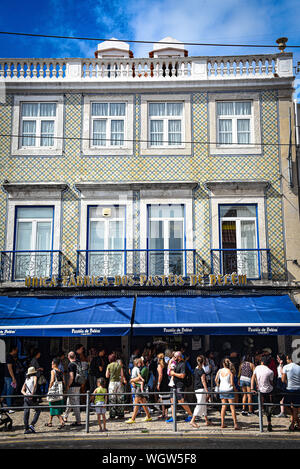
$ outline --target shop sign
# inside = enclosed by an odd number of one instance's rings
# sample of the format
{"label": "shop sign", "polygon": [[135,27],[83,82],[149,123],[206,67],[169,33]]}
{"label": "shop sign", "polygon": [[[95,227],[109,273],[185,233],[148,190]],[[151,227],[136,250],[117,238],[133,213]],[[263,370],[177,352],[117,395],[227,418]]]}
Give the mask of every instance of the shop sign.
{"label": "shop sign", "polygon": [[247,279],[246,275],[242,275],[235,273],[230,274],[220,275],[211,274],[205,277],[200,275],[190,275],[186,277],[172,274],[168,275],[159,275],[151,276],[141,275],[138,277],[131,275],[118,275],[112,278],[105,276],[63,276],[60,280],[55,276],[50,278],[46,277],[26,277],[25,282],[25,286],[29,288],[78,287],[91,287],[95,288],[108,287],[163,287],[168,286],[172,287],[221,286],[242,286],[247,284]]}

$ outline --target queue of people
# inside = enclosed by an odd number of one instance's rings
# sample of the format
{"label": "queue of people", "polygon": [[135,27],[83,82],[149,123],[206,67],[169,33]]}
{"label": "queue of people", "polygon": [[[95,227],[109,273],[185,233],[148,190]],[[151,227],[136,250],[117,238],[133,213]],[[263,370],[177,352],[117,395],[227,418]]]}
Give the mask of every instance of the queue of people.
{"label": "queue of people", "polygon": [[[107,431],[106,413],[109,412],[109,419],[123,419],[129,405],[134,404],[131,416],[125,424],[135,424],[137,417],[143,409],[145,415],[144,422],[151,422],[154,411],[159,411],[158,420],[164,420],[168,424],[174,421],[175,408],[173,398],[175,392],[178,407],[186,414],[185,421],[195,428],[199,428],[197,421],[203,418],[206,425],[213,425],[208,415],[213,404],[219,402],[221,428],[226,428],[225,419],[227,407],[230,408],[234,429],[239,431],[238,410],[245,416],[257,414],[256,393],[259,391],[267,418],[267,429],[272,432],[272,410],[275,403],[281,408],[277,417],[286,417],[289,412],[291,416],[290,431],[300,431],[299,411],[300,407],[300,366],[292,361],[291,355],[277,354],[277,365],[270,349],[265,349],[256,353],[247,352],[240,359],[237,353],[229,350],[225,350],[220,361],[212,351],[197,356],[194,368],[185,349],[173,351],[169,349],[163,351],[148,347],[141,351],[135,349],[127,366],[119,353],[114,351],[108,354],[104,347],[92,348],[87,355],[82,344],[78,344],[74,349],[67,354],[61,352],[52,360],[50,378],[46,385],[41,378],[44,374],[44,368],[39,364],[40,350],[34,349],[20,393],[24,396],[24,421],[25,433],[33,433],[41,412],[39,394],[46,395],[49,402],[49,420],[46,426],[52,427],[54,417],[58,417],[59,423],[58,429],[62,429],[69,420],[71,410],[76,418],[72,426],[81,426],[81,395],[89,390],[91,394],[91,411],[96,412],[100,431]],[[12,347],[7,357],[5,380],[2,395],[6,395],[6,405],[11,408],[16,377],[16,360],[18,349]],[[30,410],[34,413],[30,422]],[[128,398],[129,391],[132,397]]]}

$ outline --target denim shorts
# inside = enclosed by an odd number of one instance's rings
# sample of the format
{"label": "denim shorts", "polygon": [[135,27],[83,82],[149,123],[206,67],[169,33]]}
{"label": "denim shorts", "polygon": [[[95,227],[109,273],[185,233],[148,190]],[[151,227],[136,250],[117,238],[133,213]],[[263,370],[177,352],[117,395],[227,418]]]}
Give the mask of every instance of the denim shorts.
{"label": "denim shorts", "polygon": [[235,396],[234,393],[230,392],[223,392],[225,393],[220,393],[219,395],[220,399],[231,399],[233,400]]}
{"label": "denim shorts", "polygon": [[247,381],[240,380],[240,385],[241,389],[243,387],[249,387],[250,389],[251,385],[251,382],[247,382]]}

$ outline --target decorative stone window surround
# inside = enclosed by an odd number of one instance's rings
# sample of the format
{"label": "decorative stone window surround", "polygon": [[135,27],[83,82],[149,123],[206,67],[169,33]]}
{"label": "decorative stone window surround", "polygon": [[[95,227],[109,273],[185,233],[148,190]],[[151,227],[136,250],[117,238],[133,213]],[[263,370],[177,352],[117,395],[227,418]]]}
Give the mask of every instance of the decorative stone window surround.
{"label": "decorative stone window surround", "polygon": [[50,206],[54,206],[53,233],[53,250],[60,250],[61,239],[60,235],[61,231],[61,209],[62,205],[61,196],[61,192],[66,189],[67,185],[63,183],[25,184],[5,184],[4,187],[8,194],[8,208],[7,223],[6,246],[6,250],[10,251],[14,249],[15,215],[17,205],[18,206],[29,207]]}
{"label": "decorative stone window surround", "polygon": [[[262,155],[261,138],[261,127],[260,104],[260,95],[256,92],[246,92],[248,93],[239,92],[237,93],[213,93],[209,94],[208,108],[209,114],[209,139],[211,143],[209,149],[210,155]],[[252,114],[251,115],[251,141],[254,144],[248,145],[236,144],[226,145],[218,144],[217,119],[217,107],[216,103],[219,101],[251,101]]]}
{"label": "decorative stone window surround", "polygon": [[[82,150],[83,155],[92,156],[129,155],[133,155],[133,132],[134,128],[133,115],[133,95],[129,96],[119,95],[107,95],[103,96],[95,95],[91,95],[87,96],[84,96],[83,110],[82,137],[83,135]],[[92,102],[99,103],[114,103],[118,102],[126,104],[126,110],[124,134],[124,145],[121,147],[115,146],[100,146],[94,147],[92,146],[91,105]]]}
{"label": "decorative stone window surround", "polygon": [[[191,95],[181,94],[152,94],[142,95],[141,100],[141,155],[144,156],[160,155],[164,156],[183,155],[192,155],[191,139]],[[148,111],[148,104],[152,102],[183,102],[183,112],[182,121],[183,125],[182,132],[182,144],[178,146],[166,144],[160,147],[151,147],[150,143]]]}
{"label": "decorative stone window surround", "polygon": [[265,193],[269,186],[268,181],[240,181],[236,182],[220,181],[220,182],[205,183],[210,192],[211,245],[211,249],[220,249],[221,247],[219,243],[220,239],[219,209],[219,205],[227,204],[238,205],[257,204],[257,209],[258,237],[260,249],[265,249],[268,247],[267,238],[266,215],[265,200]]}
{"label": "decorative stone window surround", "polygon": [[[16,95],[14,99],[12,127],[12,134],[16,137],[12,137],[12,146],[11,150],[12,156],[61,156],[63,151],[63,140],[64,118],[64,97],[61,95]],[[40,146],[34,147],[35,146],[25,148],[21,146],[22,125],[21,106],[23,102],[51,102],[56,103],[56,114],[55,118],[51,118],[51,120],[55,120],[55,126],[54,143],[53,147],[47,147],[45,148]]]}

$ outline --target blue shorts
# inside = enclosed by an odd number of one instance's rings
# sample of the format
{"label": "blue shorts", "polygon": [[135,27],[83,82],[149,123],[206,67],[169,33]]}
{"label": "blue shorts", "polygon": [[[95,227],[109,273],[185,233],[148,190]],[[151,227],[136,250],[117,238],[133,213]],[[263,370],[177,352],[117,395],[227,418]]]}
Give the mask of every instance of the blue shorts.
{"label": "blue shorts", "polygon": [[247,382],[247,381],[240,380],[240,385],[241,389],[243,387],[249,387],[250,389],[251,385],[251,382]]}
{"label": "blue shorts", "polygon": [[230,399],[233,400],[235,396],[234,393],[230,392],[225,392],[227,393],[223,393],[219,394],[220,399],[228,399],[226,400]]}

